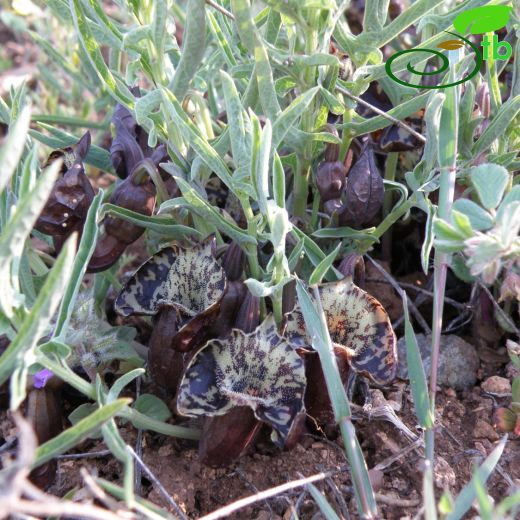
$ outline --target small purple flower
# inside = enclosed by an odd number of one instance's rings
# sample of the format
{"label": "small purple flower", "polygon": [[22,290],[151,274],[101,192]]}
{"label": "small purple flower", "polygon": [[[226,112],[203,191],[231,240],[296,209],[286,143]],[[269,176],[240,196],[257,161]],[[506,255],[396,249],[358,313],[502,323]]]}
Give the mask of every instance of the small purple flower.
{"label": "small purple flower", "polygon": [[48,380],[52,378],[54,376],[53,372],[46,368],[43,369],[34,374],[33,379],[33,384],[35,388],[39,389],[44,388]]}

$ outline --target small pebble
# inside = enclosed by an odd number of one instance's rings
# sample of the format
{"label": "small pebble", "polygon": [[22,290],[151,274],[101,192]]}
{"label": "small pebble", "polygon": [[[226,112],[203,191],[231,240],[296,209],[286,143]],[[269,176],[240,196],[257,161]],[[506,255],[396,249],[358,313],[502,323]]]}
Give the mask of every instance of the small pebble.
{"label": "small pebble", "polygon": [[509,380],[503,377],[497,376],[492,376],[487,379],[481,383],[481,387],[483,391],[493,394],[511,394],[511,384]]}

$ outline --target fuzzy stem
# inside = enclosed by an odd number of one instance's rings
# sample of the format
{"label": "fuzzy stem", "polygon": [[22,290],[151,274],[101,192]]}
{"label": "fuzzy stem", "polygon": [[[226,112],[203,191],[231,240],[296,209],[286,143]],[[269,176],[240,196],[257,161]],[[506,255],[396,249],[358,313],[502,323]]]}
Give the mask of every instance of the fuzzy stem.
{"label": "fuzzy stem", "polygon": [[[305,148],[301,157],[299,157],[298,168],[294,175],[294,195],[293,214],[294,216],[303,218],[306,213],[308,193],[308,187],[311,170],[311,163],[314,145],[311,141]],[[310,56],[315,53],[318,46],[318,32],[317,28],[320,11],[319,9],[310,8],[308,11],[307,26],[305,33],[305,53]],[[314,113],[315,103],[313,100],[310,104],[307,110],[302,117],[302,129],[306,132],[312,132],[314,128]],[[307,67],[304,74],[304,88],[307,89],[315,86],[316,67]]]}

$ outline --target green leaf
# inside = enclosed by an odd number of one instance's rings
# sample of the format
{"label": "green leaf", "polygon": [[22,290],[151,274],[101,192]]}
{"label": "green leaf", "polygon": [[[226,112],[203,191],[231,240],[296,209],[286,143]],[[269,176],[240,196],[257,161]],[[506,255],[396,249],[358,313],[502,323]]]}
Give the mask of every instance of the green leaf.
{"label": "green leaf", "polygon": [[309,286],[315,285],[320,283],[325,275],[332,266],[337,256],[342,244],[340,242],[333,251],[328,255],[318,264],[312,273],[309,279]]}
{"label": "green leaf", "polygon": [[163,215],[161,216],[146,216],[128,209],[107,203],[103,205],[102,213],[115,216],[144,228],[152,230],[164,236],[175,238],[184,238],[188,236],[201,236],[201,233],[195,229],[187,226],[177,224],[176,220]]}
{"label": "green leaf", "polygon": [[453,205],[453,209],[466,215],[469,219],[472,228],[477,231],[484,231],[490,229],[494,224],[494,217],[474,202],[468,199],[460,198],[455,201]]}
{"label": "green leaf", "polygon": [[59,309],[54,332],[54,338],[59,338],[65,332],[74,308],[75,301],[90,259],[95,249],[98,235],[98,228],[97,223],[101,204],[103,196],[103,190],[99,190],[90,207],[85,222],[78,250],[75,257],[71,277],[71,283],[68,284]]}
{"label": "green leaf", "polygon": [[119,377],[112,386],[109,391],[106,398],[106,403],[111,402],[116,400],[125,387],[131,382],[138,377],[142,376],[145,372],[145,370],[141,368],[138,368],[126,373]]}
{"label": "green leaf", "polygon": [[459,212],[453,209],[451,215],[454,227],[463,235],[467,238],[473,237],[474,233],[469,218],[463,213]]}
{"label": "green leaf", "polygon": [[16,210],[2,231],[0,238],[0,278],[2,282],[2,289],[0,293],[0,307],[8,317],[12,316],[12,309],[18,285],[18,261],[23,252],[26,240],[47,200],[58,174],[62,162],[56,161],[40,176],[32,190],[19,200],[16,206]]}
{"label": "green leaf", "polygon": [[35,461],[31,467],[35,468],[57,456],[66,452],[84,440],[91,434],[97,430],[106,422],[127,406],[131,401],[131,399],[120,399],[116,401],[103,406],[87,417],[86,417],[73,426],[52,439],[46,442],[37,448]]}
{"label": "green leaf", "polygon": [[0,357],[0,384],[4,383],[9,377],[15,366],[23,362],[23,357],[25,353],[33,349],[43,334],[48,328],[51,319],[61,299],[69,279],[75,250],[75,241],[73,236],[65,244],[53,267],[49,273],[43,286],[38,295],[33,307],[24,320],[16,336],[5,351]]}
{"label": "green leaf", "polygon": [[274,152],[273,169],[273,196],[276,203],[280,208],[285,208],[286,185],[285,172],[280,157],[276,151]]}
{"label": "green leaf", "polygon": [[92,34],[82,9],[80,0],[69,0],[69,4],[75,27],[77,33],[81,44],[92,65],[101,81],[116,100],[131,109],[134,107],[134,98],[130,91],[125,87],[118,83],[105,63],[104,59],[99,46]]}
{"label": "green leaf", "polygon": [[174,177],[185,199],[191,207],[191,210],[195,212],[207,220],[228,236],[239,243],[248,242],[256,245],[256,239],[245,231],[221,215],[217,208],[213,207],[205,200],[183,179],[179,177]]}
{"label": "green leaf", "polygon": [[134,406],[136,410],[147,416],[160,421],[167,421],[171,416],[171,412],[165,403],[160,399],[154,395],[150,394],[141,394],[135,402]]}
{"label": "green leaf", "polygon": [[[78,423],[83,419],[87,417],[97,410],[98,406],[92,403],[84,403],[76,408],[68,417],[69,420],[72,425],[76,425]],[[90,433],[89,438],[101,438],[102,436],[100,429]]]}
{"label": "green leaf", "polygon": [[255,62],[254,70],[257,83],[260,101],[265,115],[273,121],[275,120],[280,110],[273,79],[273,75],[269,61],[268,55],[251,13],[250,4],[248,0],[231,0],[231,7],[236,19],[236,27],[241,40],[251,56],[254,56]]}
{"label": "green leaf", "polygon": [[222,71],[220,73],[225,102],[228,125],[230,136],[231,148],[234,161],[239,167],[246,164],[248,160],[246,149],[245,137],[246,133],[244,119],[244,109],[235,85],[231,77],[226,72]]}
{"label": "green leaf", "polygon": [[494,210],[498,205],[509,182],[510,175],[504,167],[491,163],[487,163],[471,168],[470,173],[470,179],[478,194],[480,200],[484,207],[489,210]]}
{"label": "green leaf", "polygon": [[180,132],[204,162],[222,181],[231,191],[235,191],[234,183],[227,165],[216,151],[206,140],[200,131],[194,124],[187,115],[172,92],[166,89],[161,89],[161,93],[165,107],[173,122],[178,128]]}
{"label": "green leaf", "polygon": [[307,109],[321,87],[314,87],[297,97],[273,122],[273,127],[272,148],[277,149],[284,138],[294,125],[297,120]]}
{"label": "green leaf", "polygon": [[511,124],[520,110],[520,95],[518,95],[502,105],[488,127],[484,131],[476,142],[473,147],[473,156],[476,157],[489,148],[494,141],[504,135],[508,126]]}
{"label": "green leaf", "polygon": [[190,82],[195,75],[204,56],[206,39],[205,34],[206,29],[205,0],[189,0],[186,9],[186,21],[184,25],[183,44],[181,58],[177,67],[173,81],[171,85],[171,90],[177,99],[182,100],[187,92]]}
{"label": "green leaf", "polygon": [[417,340],[411,323],[409,317],[406,294],[403,292],[403,305],[405,324],[405,337],[407,353],[407,366],[417,419],[423,428],[433,428],[434,420],[431,408],[426,377]]}
{"label": "green leaf", "polygon": [[436,207],[428,200],[430,199],[425,198],[428,210],[427,215],[427,219],[425,227],[425,237],[421,249],[421,265],[424,273],[428,275],[429,267],[429,259],[433,245],[435,236],[434,233],[434,226],[433,226],[436,215]]}
{"label": "green leaf", "polygon": [[0,193],[2,192],[14,173],[20,160],[25,147],[27,134],[29,129],[31,112],[30,107],[25,106],[17,119],[11,127],[3,145],[0,150]]}

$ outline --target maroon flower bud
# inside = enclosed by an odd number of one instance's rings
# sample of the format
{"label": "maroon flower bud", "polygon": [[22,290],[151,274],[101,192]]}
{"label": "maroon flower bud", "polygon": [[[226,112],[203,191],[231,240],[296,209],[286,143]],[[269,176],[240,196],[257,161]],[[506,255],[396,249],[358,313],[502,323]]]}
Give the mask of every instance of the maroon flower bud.
{"label": "maroon flower bud", "polygon": [[260,322],[260,299],[248,291],[236,315],[235,323],[235,327],[247,333],[249,333],[256,329]]}

